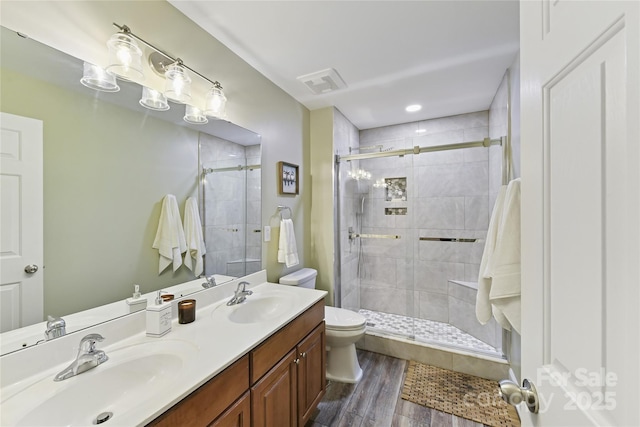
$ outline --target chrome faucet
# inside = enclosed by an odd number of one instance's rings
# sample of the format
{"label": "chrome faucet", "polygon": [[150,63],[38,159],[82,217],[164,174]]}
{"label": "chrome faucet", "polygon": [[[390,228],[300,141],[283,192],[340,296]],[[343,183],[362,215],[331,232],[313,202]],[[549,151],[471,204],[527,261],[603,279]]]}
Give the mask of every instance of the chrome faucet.
{"label": "chrome faucet", "polygon": [[241,303],[245,300],[247,295],[252,295],[253,292],[249,290],[246,290],[246,285],[248,285],[251,283],[244,281],[239,283],[233,298],[227,302],[227,306],[232,306]]}
{"label": "chrome faucet", "polygon": [[89,334],[82,338],[80,344],[78,354],[75,360],[66,368],[55,376],[54,381],[61,381],[89,370],[108,360],[108,357],[104,351],[95,349],[96,342],[100,342],[105,339],[99,334]]}
{"label": "chrome faucet", "polygon": [[205,276],[206,282],[202,283],[202,287],[206,289],[209,288],[215,287],[217,284],[214,275],[210,275],[212,276],[206,277]]}
{"label": "chrome faucet", "polygon": [[55,318],[50,315],[49,314],[47,324],[47,328],[45,332],[45,338],[47,341],[56,338],[66,335],[66,324],[63,318]]}

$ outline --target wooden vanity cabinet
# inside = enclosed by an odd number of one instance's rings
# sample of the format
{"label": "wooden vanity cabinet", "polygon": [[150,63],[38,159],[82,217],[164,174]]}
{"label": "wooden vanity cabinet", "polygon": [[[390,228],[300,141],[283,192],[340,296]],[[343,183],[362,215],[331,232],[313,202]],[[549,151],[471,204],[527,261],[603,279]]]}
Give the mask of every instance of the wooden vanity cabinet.
{"label": "wooden vanity cabinet", "polygon": [[303,427],[326,392],[324,303],[322,299],[289,323],[229,367],[149,424],[155,426],[264,427]]}
{"label": "wooden vanity cabinet", "polygon": [[[309,419],[326,391],[325,364],[325,344],[324,305],[322,300],[306,312],[279,331],[250,353],[251,375],[251,405],[252,427],[303,427]],[[268,366],[273,367],[264,373]]]}
{"label": "wooden vanity cabinet", "polygon": [[[173,427],[178,426],[185,427],[208,426],[220,416],[225,414],[242,399],[243,395],[248,395],[246,400],[248,404],[249,374],[249,357],[247,354],[203,385],[159,417],[150,423],[149,426]],[[218,424],[222,426],[240,426],[249,427],[249,418],[247,413],[243,424]]]}

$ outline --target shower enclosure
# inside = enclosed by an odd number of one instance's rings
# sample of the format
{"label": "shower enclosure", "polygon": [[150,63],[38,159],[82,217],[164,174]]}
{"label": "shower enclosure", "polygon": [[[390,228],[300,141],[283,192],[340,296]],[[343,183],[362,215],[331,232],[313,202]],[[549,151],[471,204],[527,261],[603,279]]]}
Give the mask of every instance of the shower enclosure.
{"label": "shower enclosure", "polygon": [[359,312],[367,317],[369,333],[393,336],[502,358],[502,330],[494,320],[481,326],[475,317],[476,284],[491,210],[500,182],[493,183],[489,150],[499,150],[506,138],[489,139],[484,114],[460,119],[463,123],[454,131],[432,131],[423,136],[386,138],[384,134],[364,131],[360,133],[359,144],[336,156],[336,163],[340,264],[336,282],[336,301],[338,305]]}

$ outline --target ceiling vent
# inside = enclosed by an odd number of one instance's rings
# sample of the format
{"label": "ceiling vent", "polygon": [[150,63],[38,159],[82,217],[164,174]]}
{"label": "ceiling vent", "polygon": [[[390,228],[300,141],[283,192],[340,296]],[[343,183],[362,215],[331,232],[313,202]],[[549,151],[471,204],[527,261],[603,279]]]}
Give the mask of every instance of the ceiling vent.
{"label": "ceiling vent", "polygon": [[305,85],[315,94],[319,95],[341,89],[346,87],[346,84],[335,69],[331,68],[298,77],[296,78]]}

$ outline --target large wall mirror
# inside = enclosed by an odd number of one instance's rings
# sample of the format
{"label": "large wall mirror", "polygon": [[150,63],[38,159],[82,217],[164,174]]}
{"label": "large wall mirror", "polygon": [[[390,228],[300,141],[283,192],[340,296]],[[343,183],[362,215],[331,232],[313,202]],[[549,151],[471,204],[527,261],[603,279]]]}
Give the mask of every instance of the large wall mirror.
{"label": "large wall mirror", "polygon": [[[37,119],[43,121],[44,227],[44,307],[43,320],[49,315],[59,317],[124,300],[131,295],[136,283],[144,294],[196,279],[195,274],[184,266],[174,272],[169,268],[158,275],[158,250],[152,249],[163,197],[168,194],[175,195],[182,215],[187,197],[197,197],[206,240],[205,275],[241,276],[261,269],[260,135],[224,120],[211,120],[205,125],[192,125],[183,121],[184,105],[170,103],[170,111],[156,112],[139,106],[141,85],[119,80],[121,90],[116,93],[97,92],[80,85],[83,62],[36,41],[18,36],[15,32],[2,27],[0,36],[1,50],[1,110],[5,113]],[[67,324],[68,332],[88,326]]]}

